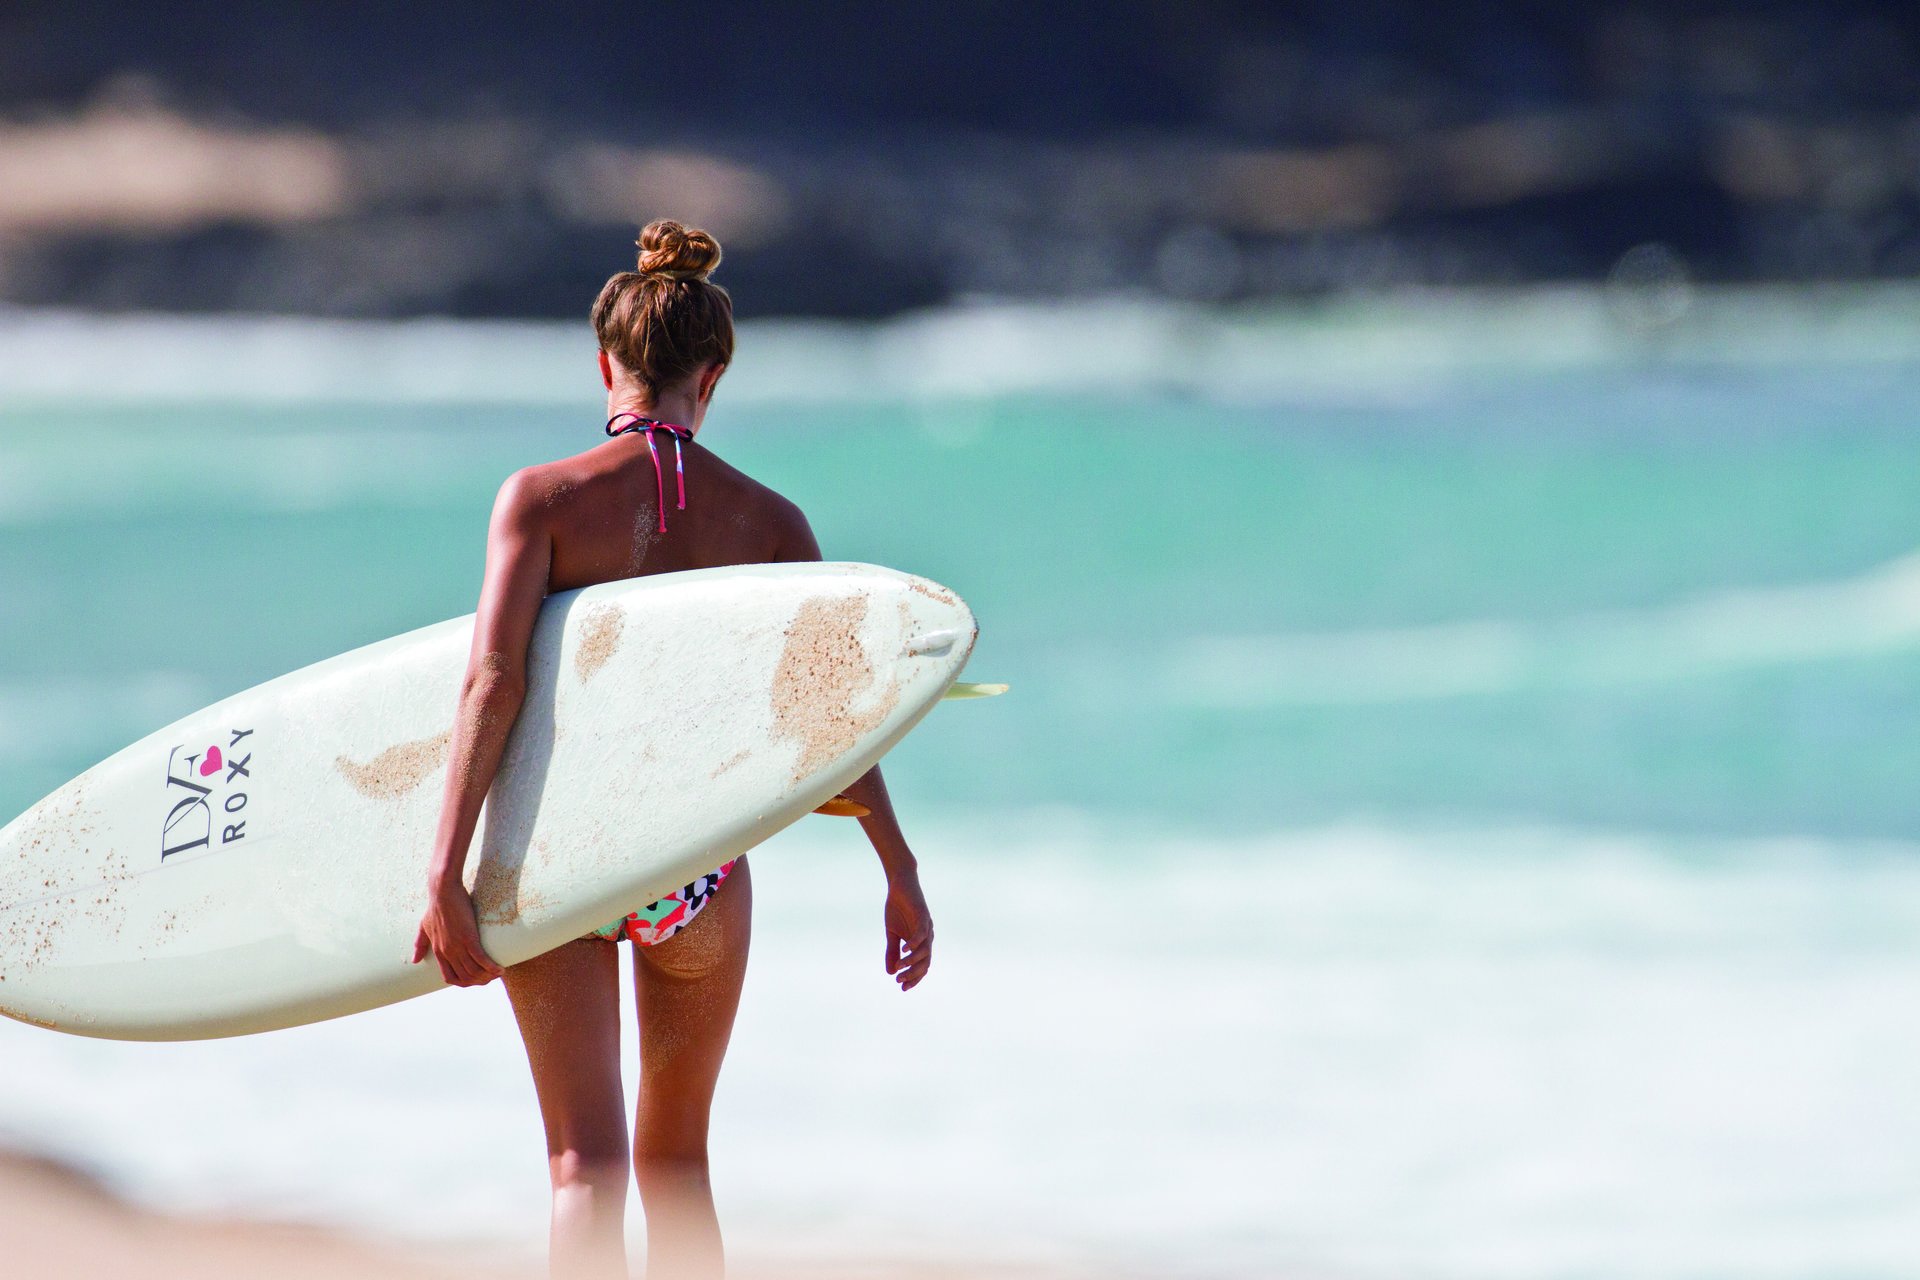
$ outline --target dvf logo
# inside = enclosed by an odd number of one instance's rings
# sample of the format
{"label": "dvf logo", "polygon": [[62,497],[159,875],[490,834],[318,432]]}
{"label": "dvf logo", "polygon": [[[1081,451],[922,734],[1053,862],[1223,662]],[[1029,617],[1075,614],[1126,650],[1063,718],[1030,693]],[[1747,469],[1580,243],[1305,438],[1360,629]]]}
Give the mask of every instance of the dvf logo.
{"label": "dvf logo", "polygon": [[216,741],[202,748],[175,747],[170,754],[166,773],[166,792],[174,800],[162,823],[161,861],[171,856],[215,844],[216,829],[222,846],[246,838],[246,819],[234,818],[248,807],[252,745],[242,746],[254,730],[233,730],[224,750]]}

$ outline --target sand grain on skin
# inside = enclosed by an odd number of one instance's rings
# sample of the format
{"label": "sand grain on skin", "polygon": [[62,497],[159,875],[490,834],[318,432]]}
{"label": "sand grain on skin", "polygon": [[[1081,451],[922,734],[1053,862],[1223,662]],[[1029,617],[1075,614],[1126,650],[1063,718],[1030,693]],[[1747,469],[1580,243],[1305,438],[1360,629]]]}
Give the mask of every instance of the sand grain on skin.
{"label": "sand grain on skin", "polygon": [[641,576],[650,550],[659,539],[653,518],[655,514],[650,503],[640,503],[635,505],[627,577]]}

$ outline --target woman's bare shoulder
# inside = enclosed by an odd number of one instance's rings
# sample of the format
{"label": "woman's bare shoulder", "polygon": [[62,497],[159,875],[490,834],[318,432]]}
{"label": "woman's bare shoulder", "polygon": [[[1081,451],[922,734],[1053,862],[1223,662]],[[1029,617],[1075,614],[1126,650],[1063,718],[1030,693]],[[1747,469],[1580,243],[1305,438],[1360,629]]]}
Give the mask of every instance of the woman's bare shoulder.
{"label": "woman's bare shoulder", "polygon": [[704,459],[713,482],[726,488],[729,505],[734,509],[746,512],[769,527],[785,530],[796,525],[805,526],[805,517],[797,504],[773,488],[728,463],[710,450],[703,449]]}
{"label": "woman's bare shoulder", "polygon": [[617,470],[617,461],[601,444],[563,458],[527,465],[509,475],[501,485],[499,501],[529,511],[552,510],[565,504],[572,498],[604,481],[611,481]]}

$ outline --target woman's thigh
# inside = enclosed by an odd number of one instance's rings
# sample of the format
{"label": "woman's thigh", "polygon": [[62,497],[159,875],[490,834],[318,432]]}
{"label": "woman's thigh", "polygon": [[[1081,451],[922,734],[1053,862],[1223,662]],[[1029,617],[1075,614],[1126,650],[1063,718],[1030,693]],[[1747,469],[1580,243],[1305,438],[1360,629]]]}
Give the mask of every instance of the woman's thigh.
{"label": "woman's thigh", "polygon": [[570,941],[556,949],[505,970],[505,984],[528,1055],[551,1156],[571,1155],[589,1161],[624,1160],[628,1147],[621,1076],[617,946],[597,938]]}
{"label": "woman's thigh", "polygon": [[651,947],[635,947],[635,986],[640,1028],[641,1082],[636,1135],[644,1148],[661,1154],[686,1156],[704,1152],[711,1098],[730,1037],[744,980],[751,934],[752,887],[748,863],[742,858],[705,909],[675,937]]}

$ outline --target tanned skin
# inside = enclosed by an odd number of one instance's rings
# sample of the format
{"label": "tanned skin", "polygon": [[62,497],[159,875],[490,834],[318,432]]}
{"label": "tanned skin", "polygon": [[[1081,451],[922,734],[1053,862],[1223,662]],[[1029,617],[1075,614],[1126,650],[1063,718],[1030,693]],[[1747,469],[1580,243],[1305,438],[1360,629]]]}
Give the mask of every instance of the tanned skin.
{"label": "tanned skin", "polygon": [[[642,1079],[631,1141],[623,1112],[616,946],[595,938],[579,940],[505,970],[485,953],[463,875],[476,821],[526,692],[526,654],[537,613],[547,594],[633,576],[736,564],[821,559],[814,536],[800,508],[693,442],[684,445],[688,508],[668,510],[668,532],[659,534],[656,477],[643,432],[614,438],[569,458],[524,469],[506,480],[493,508],[475,632],[450,746],[450,765],[429,872],[430,903],[415,941],[414,962],[433,956],[449,985],[476,986],[503,977],[529,1057],[546,1134],[553,1198],[550,1241],[552,1275],[569,1279],[627,1278],[623,1225],[629,1158],[648,1222],[648,1277],[721,1277],[724,1257],[708,1179],[707,1118],[744,978],[750,932],[752,885],[744,859],[693,923],[665,943],[634,949]],[[916,867],[876,766],[845,793],[871,812],[859,820],[885,871],[885,970],[907,991],[926,977],[934,933]],[[604,351],[599,358],[610,415],[626,412],[699,429],[725,366],[710,364],[653,398]]]}

